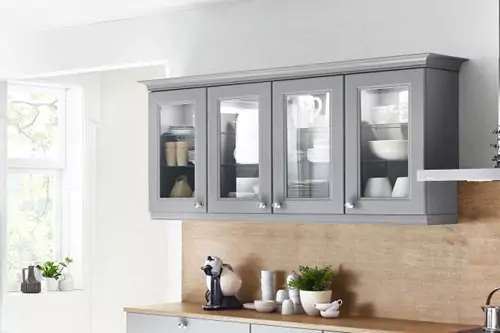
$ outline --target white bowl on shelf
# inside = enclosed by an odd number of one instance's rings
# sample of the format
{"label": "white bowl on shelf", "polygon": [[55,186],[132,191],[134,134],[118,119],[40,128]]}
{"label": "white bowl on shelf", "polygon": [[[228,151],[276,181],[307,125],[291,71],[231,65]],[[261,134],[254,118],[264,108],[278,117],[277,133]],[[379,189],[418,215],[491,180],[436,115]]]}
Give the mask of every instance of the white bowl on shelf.
{"label": "white bowl on shelf", "polygon": [[272,312],[277,308],[277,304],[276,301],[269,301],[261,300],[257,300],[255,301],[254,302],[255,308],[257,312],[268,313]]}
{"label": "white bowl on shelf", "polygon": [[375,141],[370,141],[368,142],[371,152],[377,157],[384,160],[396,161],[399,160],[408,160],[408,140],[377,140]]}

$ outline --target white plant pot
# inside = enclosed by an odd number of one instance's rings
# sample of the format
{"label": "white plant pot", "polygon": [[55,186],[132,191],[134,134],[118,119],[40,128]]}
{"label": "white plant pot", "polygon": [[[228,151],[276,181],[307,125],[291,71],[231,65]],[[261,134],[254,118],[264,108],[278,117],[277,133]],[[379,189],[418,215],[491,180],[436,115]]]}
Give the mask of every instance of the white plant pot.
{"label": "white plant pot", "polygon": [[306,313],[311,316],[320,316],[320,311],[315,308],[313,304],[320,303],[330,303],[332,298],[332,290],[324,291],[306,291],[300,290],[300,300],[303,308]]}
{"label": "white plant pot", "polygon": [[45,290],[49,292],[53,292],[58,291],[58,286],[59,284],[57,279],[53,278],[46,278],[44,279],[45,283]]}

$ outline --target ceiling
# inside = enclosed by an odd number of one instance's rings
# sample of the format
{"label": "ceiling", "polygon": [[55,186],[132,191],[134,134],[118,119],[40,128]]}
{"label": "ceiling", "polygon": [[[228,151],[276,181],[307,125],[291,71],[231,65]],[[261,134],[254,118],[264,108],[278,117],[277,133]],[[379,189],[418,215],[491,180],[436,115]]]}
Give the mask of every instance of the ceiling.
{"label": "ceiling", "polygon": [[161,10],[173,10],[221,2],[227,2],[231,0],[0,0],[0,32],[4,31],[12,32],[22,30],[44,30],[79,25],[89,24],[113,20],[143,16]]}

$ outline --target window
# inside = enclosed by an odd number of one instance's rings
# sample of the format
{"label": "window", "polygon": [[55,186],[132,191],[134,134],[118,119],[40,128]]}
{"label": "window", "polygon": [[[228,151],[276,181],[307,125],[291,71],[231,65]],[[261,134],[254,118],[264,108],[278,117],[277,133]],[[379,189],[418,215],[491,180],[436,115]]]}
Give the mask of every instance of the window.
{"label": "window", "polygon": [[73,243],[81,245],[81,241],[72,242],[74,235],[82,236],[81,227],[81,192],[83,143],[82,134],[81,109],[69,107],[78,105],[74,99],[79,97],[71,89],[59,86],[20,83],[8,85],[7,128],[7,285],[9,291],[18,291],[22,277],[22,268],[48,260],[60,260],[66,256],[80,256],[81,249],[76,249]]}

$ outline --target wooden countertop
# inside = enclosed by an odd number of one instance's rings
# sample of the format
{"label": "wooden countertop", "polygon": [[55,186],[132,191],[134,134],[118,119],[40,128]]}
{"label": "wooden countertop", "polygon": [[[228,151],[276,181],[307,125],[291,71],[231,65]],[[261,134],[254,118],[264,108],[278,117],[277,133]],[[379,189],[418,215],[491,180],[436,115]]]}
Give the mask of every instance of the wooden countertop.
{"label": "wooden countertop", "polygon": [[425,322],[376,318],[347,318],[327,319],[319,317],[311,317],[304,314],[296,315],[283,315],[275,313],[266,314],[250,310],[203,311],[200,304],[184,303],[169,303],[146,306],[134,307],[126,307],[123,311],[130,313],[191,318],[226,321],[244,323],[308,329],[330,331],[336,331],[348,333],[456,333],[477,328],[477,326]]}

